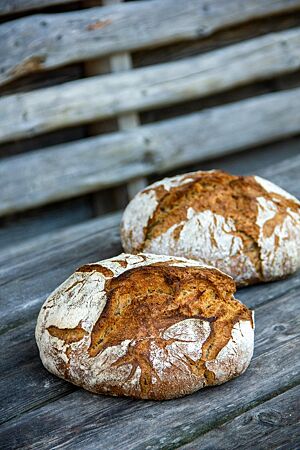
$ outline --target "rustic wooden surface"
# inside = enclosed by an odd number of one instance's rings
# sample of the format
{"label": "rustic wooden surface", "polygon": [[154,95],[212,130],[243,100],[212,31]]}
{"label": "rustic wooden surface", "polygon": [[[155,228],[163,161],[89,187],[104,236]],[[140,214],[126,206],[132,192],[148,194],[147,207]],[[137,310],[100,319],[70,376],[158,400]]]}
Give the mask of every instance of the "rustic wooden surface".
{"label": "rustic wooden surface", "polygon": [[[100,218],[34,239],[20,245],[3,250],[0,254],[0,283],[1,289],[0,320],[1,346],[5,351],[0,363],[2,378],[0,382],[1,408],[0,442],[3,449],[29,448],[38,449],[62,448],[67,449],[165,449],[182,447],[191,449],[214,448],[281,448],[296,449],[299,442],[299,397],[300,365],[298,356],[300,313],[300,272],[285,280],[240,289],[236,296],[256,311],[256,334],[255,355],[249,368],[243,376],[221,386],[204,390],[181,399],[164,402],[136,401],[131,399],[96,396],[75,387],[51,375],[43,368],[38,356],[34,338],[34,329],[37,313],[46,296],[78,266],[85,262],[113,256],[121,251],[118,228],[120,219],[119,213]],[[259,174],[267,177],[296,195],[300,195],[299,170],[299,156],[260,169]]]}
{"label": "rustic wooden surface", "polygon": [[40,71],[77,61],[92,59],[118,52],[129,51],[181,41],[185,41],[210,35],[220,29],[258,18],[295,10],[300,8],[299,0],[251,0],[251,3],[240,0],[228,0],[224,3],[217,0],[187,0],[183,2],[179,0],[149,1],[122,4],[89,9],[57,15],[42,14],[26,17],[0,26],[0,84],[31,72]]}
{"label": "rustic wooden surface", "polygon": [[255,450],[264,450],[270,447],[270,442],[276,443],[276,448],[284,449],[289,449],[293,448],[292,442],[295,448],[300,441],[300,409],[299,405],[300,391],[299,385],[289,390],[241,415],[224,425],[222,425],[207,433],[189,444],[182,446],[182,450],[194,450],[198,448],[202,450],[222,450],[226,448],[233,450],[243,447],[250,448],[255,448]]}
{"label": "rustic wooden surface", "polygon": [[[300,28],[289,30],[271,34],[201,55],[179,61],[137,69],[133,71],[127,70],[125,56],[115,56],[111,61],[114,71],[120,73],[92,77],[22,94],[17,94],[5,97],[0,100],[0,142],[8,141],[13,139],[32,136],[56,129],[120,115],[131,112],[166,106],[203,97],[257,81],[300,69]],[[128,127],[128,115],[126,121],[122,115],[120,130]]]}
{"label": "rustic wooden surface", "polygon": [[[185,164],[189,164],[220,155],[231,153],[238,149],[244,149],[281,138],[290,136],[300,132],[300,88],[296,88],[248,99],[243,101],[213,108],[177,118],[139,127],[134,129],[86,139],[13,157],[2,161],[0,168],[0,214],[12,212],[93,191],[97,189],[120,184],[138,176],[147,175],[154,172],[162,173]],[[18,173],[18,183],[11,182],[15,173]]]}

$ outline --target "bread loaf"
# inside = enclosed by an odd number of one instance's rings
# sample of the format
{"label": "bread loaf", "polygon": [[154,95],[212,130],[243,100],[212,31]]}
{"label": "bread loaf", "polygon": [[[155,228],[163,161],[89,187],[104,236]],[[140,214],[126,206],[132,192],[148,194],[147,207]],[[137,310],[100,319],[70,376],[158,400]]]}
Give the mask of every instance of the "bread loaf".
{"label": "bread loaf", "polygon": [[146,399],[168,399],[189,394],[201,388],[222,383],[244,372],[249,364],[253,351],[253,320],[251,312],[234,297],[235,283],[231,278],[220,271],[183,258],[143,254],[133,255],[123,254],[114,258],[81,267],[49,296],[41,309],[36,328],[36,339],[44,366],[54,374],[95,393],[129,396]]}
{"label": "bread loaf", "polygon": [[300,204],[297,199],[272,183],[257,176],[236,176],[220,171],[203,172],[200,171],[165,179],[151,185],[137,195],[129,204],[124,212],[121,228],[121,236],[124,250],[131,253],[146,252],[179,256],[197,260],[202,263],[212,265],[232,276],[239,285],[273,280],[286,276],[300,267]]}

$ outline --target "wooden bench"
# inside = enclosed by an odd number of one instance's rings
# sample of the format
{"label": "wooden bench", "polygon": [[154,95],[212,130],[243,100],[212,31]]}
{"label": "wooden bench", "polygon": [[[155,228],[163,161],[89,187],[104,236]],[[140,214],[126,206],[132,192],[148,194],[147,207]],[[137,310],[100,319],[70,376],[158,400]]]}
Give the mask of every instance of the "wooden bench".
{"label": "wooden bench", "polygon": [[[300,441],[299,418],[300,365],[299,360],[300,272],[282,281],[240,289],[236,296],[256,311],[256,337],[254,358],[246,373],[233,381],[177,400],[154,402],[93,395],[51,375],[41,365],[34,338],[34,330],[38,311],[49,293],[80,265],[116,255],[122,251],[119,235],[121,209],[140,187],[152,180],[179,171],[217,167],[237,173],[258,173],[300,197],[300,77],[300,0],[229,0],[225,1],[209,0],[153,0],[120,4],[112,0],[99,7],[94,0],[85,3],[86,10],[73,0],[16,0],[12,2],[3,0],[0,5],[3,22],[0,26],[0,148],[0,214],[3,218],[0,233],[0,334],[2,348],[0,390],[0,449],[32,448],[41,449],[170,449],[297,448]],[[48,8],[36,16],[38,6]]]}

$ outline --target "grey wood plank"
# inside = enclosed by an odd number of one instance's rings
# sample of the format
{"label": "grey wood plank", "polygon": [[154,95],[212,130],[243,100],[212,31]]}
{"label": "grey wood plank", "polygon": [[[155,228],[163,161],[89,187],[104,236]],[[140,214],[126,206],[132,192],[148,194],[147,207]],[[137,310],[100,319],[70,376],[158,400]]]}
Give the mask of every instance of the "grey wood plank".
{"label": "grey wood plank", "polygon": [[46,237],[37,238],[34,243],[30,242],[24,246],[22,256],[16,252],[13,259],[11,252],[6,253],[0,276],[0,298],[1,320],[0,331],[10,328],[13,324],[17,325],[31,318],[34,311],[38,309],[49,293],[79,266],[88,262],[110,257],[122,251],[119,236],[119,216],[115,214],[107,217],[92,220],[85,224],[69,227],[59,232],[49,233]]}
{"label": "grey wood plank", "polygon": [[[7,349],[0,361],[0,368],[2,376],[0,382],[0,422],[6,421],[28,410],[43,404],[47,401],[52,401],[58,397],[69,393],[74,390],[73,386],[49,374],[43,367],[39,359],[34,337],[34,331],[36,320],[35,316],[33,320],[14,329],[9,331],[0,337],[1,347]],[[247,304],[252,307],[258,306],[256,310],[256,325],[255,358],[296,337],[298,333],[300,322],[299,290],[295,290],[263,306],[259,307],[259,302],[267,291],[266,285],[260,299],[252,295],[252,288],[247,288]]]}
{"label": "grey wood plank", "polygon": [[81,198],[63,202],[59,204],[44,208],[39,208],[20,215],[15,215],[3,218],[0,224],[0,248],[2,252],[12,246],[15,248],[23,244],[26,240],[33,239],[50,232],[85,221],[92,218],[92,209],[87,198]]}
{"label": "grey wood plank", "polygon": [[0,434],[0,438],[4,445],[4,449],[21,448],[30,442],[30,448],[47,449],[59,448],[70,449],[96,448],[101,449],[150,449],[173,448],[209,430],[218,424],[230,420],[245,410],[262,402],[300,383],[300,363],[296,353],[300,343],[299,337],[284,343],[254,359],[244,375],[221,386],[200,391],[190,396],[166,402],[137,401],[125,399],[109,398],[93,395],[82,390],[78,390],[54,402],[32,411],[3,425]]}
{"label": "grey wood plank", "polygon": [[[1,162],[0,169],[0,214],[5,214],[93,191],[122,183],[138,176],[148,175],[152,173],[162,173],[178,167],[222,155],[297,134],[300,130],[300,87],[205,110],[185,116],[137,128],[104,136],[94,137],[10,158]],[[18,174],[17,183],[14,175]],[[36,174],[32,181],[32,173]]]}
{"label": "grey wood plank", "polygon": [[[228,171],[232,173],[240,175],[261,174],[264,176],[264,171],[268,168],[278,163],[279,164],[285,160],[292,158],[296,158],[299,154],[300,144],[300,137],[297,136],[292,138],[277,142],[251,148],[251,150],[247,152],[236,152],[232,154],[223,156],[186,167],[177,169],[176,173],[197,170],[209,170],[212,168]],[[298,183],[294,183],[294,187],[290,181],[288,176],[284,181],[269,173],[268,176],[275,179],[273,180],[279,184],[283,182],[286,189],[294,190],[295,195],[299,196],[300,192],[297,189]],[[293,166],[298,164],[294,161]],[[293,170],[292,164],[290,169]]]}
{"label": "grey wood plank", "polygon": [[294,10],[300,7],[299,0],[253,0],[249,3],[242,0],[229,0],[221,3],[217,0],[212,0],[208,3],[204,0],[188,0],[184,2],[171,0],[153,0],[145,2],[130,2],[126,4],[108,6],[61,14],[51,15],[44,14],[27,17],[2,25],[0,29],[0,38],[1,42],[0,57],[1,64],[0,71],[2,83],[30,72],[40,71],[77,61],[81,61],[96,58],[117,52],[128,51],[176,42],[189,40],[202,36],[207,36],[221,28],[231,26],[257,18]]}
{"label": "grey wood plank", "polygon": [[147,51],[143,50],[138,50],[132,53],[133,68],[143,67],[168,61],[173,61],[192,56],[197,55],[230,45],[245,40],[250,39],[270,33],[290,28],[296,27],[300,25],[300,19],[299,14],[291,12],[280,15],[266,17],[241,24],[234,27],[221,29],[213,34],[204,38],[200,38],[189,41],[180,42],[147,49]]}
{"label": "grey wood plank", "polygon": [[179,61],[133,70],[126,70],[122,73],[96,76],[22,94],[15,94],[0,99],[0,142],[25,137],[29,137],[60,128],[76,125],[135,111],[142,111],[162,107],[211,95],[245,84],[277,76],[300,68],[300,27],[271,34],[230,46],[226,48]]}
{"label": "grey wood plank", "polygon": [[1,0],[0,5],[0,16],[10,14],[21,13],[19,12],[27,11],[33,9],[42,9],[42,8],[56,5],[70,3],[75,1],[73,0]]}
{"label": "grey wood plank", "polygon": [[295,196],[300,197],[300,187],[299,170],[300,168],[298,164],[300,163],[300,146],[299,149],[299,154],[297,157],[281,161],[273,165],[260,170],[257,172],[267,178],[270,177],[275,179],[277,183],[285,187],[286,190],[292,190]]}
{"label": "grey wood plank", "polygon": [[250,449],[262,450],[274,448],[287,449],[291,450],[299,448],[300,436],[300,387],[297,386],[248,411],[231,421],[209,432],[188,444],[180,447],[181,450],[227,450]]}

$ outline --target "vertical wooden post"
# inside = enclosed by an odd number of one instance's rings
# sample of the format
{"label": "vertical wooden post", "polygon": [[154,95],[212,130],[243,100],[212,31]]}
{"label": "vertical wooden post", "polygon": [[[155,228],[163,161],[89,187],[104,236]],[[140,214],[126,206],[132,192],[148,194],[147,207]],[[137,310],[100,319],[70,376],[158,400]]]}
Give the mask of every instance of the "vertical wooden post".
{"label": "vertical wooden post", "polygon": [[[116,73],[132,69],[132,62],[130,53],[122,52],[100,60],[85,62],[85,71],[87,75],[92,76],[107,73],[109,72]],[[127,191],[123,186],[115,189],[115,201],[118,208],[124,208],[127,202],[127,193],[129,199],[133,198],[135,194],[147,185],[147,178],[140,177],[127,183]],[[140,122],[138,113],[134,112],[127,113],[117,116],[117,129],[122,130],[132,129],[139,126]],[[94,195],[94,206],[97,215],[101,215],[105,210],[105,203],[108,199],[100,193]],[[107,123],[97,123],[89,125],[89,134],[94,135],[102,133],[107,129]],[[101,5],[105,6],[120,3],[124,0],[102,0]],[[93,6],[95,6],[95,1],[93,0]],[[88,0],[85,3],[89,4]]]}

